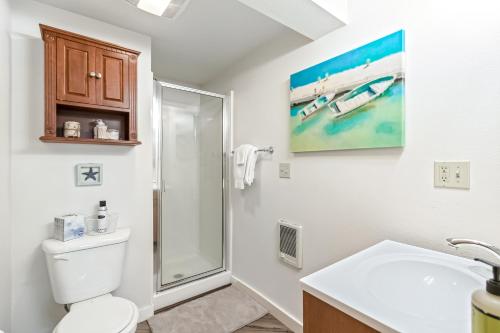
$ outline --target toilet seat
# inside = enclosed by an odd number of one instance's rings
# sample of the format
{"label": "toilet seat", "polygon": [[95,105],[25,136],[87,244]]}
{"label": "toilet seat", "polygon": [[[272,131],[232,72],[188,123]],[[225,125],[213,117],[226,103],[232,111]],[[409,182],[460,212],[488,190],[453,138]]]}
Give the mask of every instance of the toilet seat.
{"label": "toilet seat", "polygon": [[138,318],[138,310],[135,304],[128,300],[118,297],[114,297],[109,294],[81,302],[72,305],[69,313],[62,319],[52,333],[133,333],[136,327]]}

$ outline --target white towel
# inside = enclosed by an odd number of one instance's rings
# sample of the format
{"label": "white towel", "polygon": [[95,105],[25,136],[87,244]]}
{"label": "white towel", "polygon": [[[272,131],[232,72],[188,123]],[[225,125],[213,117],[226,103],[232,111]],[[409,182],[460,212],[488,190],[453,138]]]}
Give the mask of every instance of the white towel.
{"label": "white towel", "polygon": [[245,185],[250,185],[253,183],[254,175],[254,170],[257,156],[256,152],[257,148],[254,146],[247,144],[245,144],[238,147],[234,150],[234,168],[233,172],[234,178],[234,184],[235,188],[240,189],[244,189]]}
{"label": "white towel", "polygon": [[252,146],[248,155],[245,171],[245,183],[246,185],[251,186],[254,180],[255,174],[255,169],[256,163],[258,156],[257,151],[257,147]]}

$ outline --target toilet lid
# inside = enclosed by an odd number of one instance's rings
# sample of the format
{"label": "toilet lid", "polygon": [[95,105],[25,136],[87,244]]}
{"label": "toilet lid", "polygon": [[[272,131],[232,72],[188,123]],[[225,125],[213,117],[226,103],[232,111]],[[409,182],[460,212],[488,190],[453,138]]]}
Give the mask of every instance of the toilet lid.
{"label": "toilet lid", "polygon": [[58,325],[56,331],[58,333],[118,333],[128,326],[131,321],[134,317],[134,309],[135,305],[131,302],[123,298],[108,296],[101,297],[74,304],[71,308],[70,312],[64,317]]}

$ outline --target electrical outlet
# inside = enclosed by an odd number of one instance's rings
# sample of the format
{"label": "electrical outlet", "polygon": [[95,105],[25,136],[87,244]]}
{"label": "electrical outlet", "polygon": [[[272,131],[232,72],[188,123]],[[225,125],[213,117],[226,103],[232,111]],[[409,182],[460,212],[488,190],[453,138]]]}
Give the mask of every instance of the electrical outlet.
{"label": "electrical outlet", "polygon": [[291,178],[290,173],[290,163],[280,163],[279,166],[279,177],[282,178]]}
{"label": "electrical outlet", "polygon": [[439,161],[435,161],[434,166],[434,187],[448,188],[469,189],[470,187],[470,161],[452,161],[448,162]]}
{"label": "electrical outlet", "polygon": [[449,166],[440,164],[438,167],[439,177],[439,182],[444,185],[444,184],[448,183],[449,179]]}

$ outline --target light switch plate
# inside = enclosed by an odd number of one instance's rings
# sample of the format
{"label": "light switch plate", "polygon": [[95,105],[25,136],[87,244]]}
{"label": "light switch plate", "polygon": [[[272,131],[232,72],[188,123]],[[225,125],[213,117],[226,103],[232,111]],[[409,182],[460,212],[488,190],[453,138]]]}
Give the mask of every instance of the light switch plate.
{"label": "light switch plate", "polygon": [[469,189],[470,187],[470,161],[435,161],[434,166],[434,187],[446,188]]}
{"label": "light switch plate", "polygon": [[279,177],[282,178],[291,178],[290,173],[290,163],[280,163],[279,166]]}

